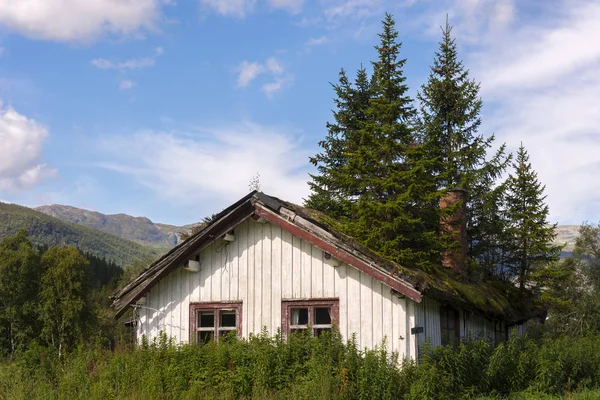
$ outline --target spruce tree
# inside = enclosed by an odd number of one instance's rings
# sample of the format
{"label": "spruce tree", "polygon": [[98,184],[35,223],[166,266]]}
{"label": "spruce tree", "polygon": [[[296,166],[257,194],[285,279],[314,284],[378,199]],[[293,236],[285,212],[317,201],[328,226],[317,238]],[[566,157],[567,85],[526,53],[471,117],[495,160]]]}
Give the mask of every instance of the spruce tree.
{"label": "spruce tree", "polygon": [[334,122],[327,124],[328,133],[325,139],[319,142],[322,152],[310,158],[310,162],[317,167],[319,174],[311,174],[309,185],[311,189],[311,194],[304,204],[308,207],[322,211],[333,217],[351,217],[354,213],[355,201],[362,192],[358,183],[359,178],[356,160],[353,156],[360,144],[359,132],[363,123],[367,118],[365,112],[368,106],[370,97],[370,83],[366,70],[362,67],[358,70],[354,86],[350,82],[343,68],[340,72],[338,84],[332,85],[336,94],[335,103]]}
{"label": "spruce tree", "polygon": [[549,208],[545,203],[544,186],[538,180],[537,173],[533,170],[526,151],[522,143],[513,162],[514,173],[507,178],[506,211],[509,226],[506,231],[508,237],[506,246],[507,256],[505,262],[508,269],[518,281],[519,287],[524,288],[526,284],[530,283],[530,276],[537,271],[558,260],[561,252],[561,246],[554,245],[553,242],[556,237],[556,225],[549,225],[548,220]]}
{"label": "spruce tree", "polygon": [[500,191],[496,189],[496,181],[508,165],[510,158],[505,156],[505,145],[502,145],[488,162],[487,153],[495,139],[493,134],[486,138],[478,133],[481,122],[480,115],[482,104],[479,94],[479,84],[472,80],[458,57],[457,46],[451,35],[452,29],[447,21],[442,30],[442,39],[435,57],[427,83],[423,85],[417,98],[420,102],[419,129],[419,136],[424,148],[423,155],[431,167],[429,171],[436,183],[438,190],[459,188],[467,190],[467,234],[469,245],[469,255],[483,264],[492,262],[488,268],[492,269],[495,250],[489,248],[488,244],[502,240],[497,235],[502,229],[502,221],[498,218],[490,218],[502,196]]}
{"label": "spruce tree", "polygon": [[432,193],[436,190],[427,174],[427,165],[415,136],[414,124],[416,112],[410,97],[403,70],[406,60],[399,55],[401,47],[393,18],[390,14],[386,14],[380,39],[380,44],[374,48],[378,51],[378,61],[372,62],[373,72],[369,89],[370,98],[359,127],[357,147],[348,154],[348,165],[352,172],[352,184],[356,191],[356,206],[355,217],[347,223],[348,233],[385,256],[404,266],[428,269],[439,259],[439,248],[436,244],[439,219],[436,207],[432,207]]}

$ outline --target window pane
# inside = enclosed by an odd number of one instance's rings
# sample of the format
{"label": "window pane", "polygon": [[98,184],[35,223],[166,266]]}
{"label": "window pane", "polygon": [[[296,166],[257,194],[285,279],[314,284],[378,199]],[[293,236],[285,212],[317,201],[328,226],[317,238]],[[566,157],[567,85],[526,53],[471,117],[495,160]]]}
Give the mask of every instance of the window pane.
{"label": "window pane", "polygon": [[308,323],[308,308],[293,308],[291,318],[292,316],[291,325],[307,325]]}
{"label": "window pane", "polygon": [[214,332],[212,331],[201,331],[199,332],[198,333],[197,342],[200,343],[207,343],[212,340],[214,340]]}
{"label": "window pane", "polygon": [[235,310],[224,310],[220,311],[220,327],[236,327],[236,314]]}
{"label": "window pane", "polygon": [[214,312],[210,311],[202,311],[200,312],[199,313],[199,326],[197,327],[214,327],[215,320],[214,319]]}
{"label": "window pane", "polygon": [[315,325],[322,325],[331,324],[331,309],[329,308],[316,308],[314,309],[315,315]]}

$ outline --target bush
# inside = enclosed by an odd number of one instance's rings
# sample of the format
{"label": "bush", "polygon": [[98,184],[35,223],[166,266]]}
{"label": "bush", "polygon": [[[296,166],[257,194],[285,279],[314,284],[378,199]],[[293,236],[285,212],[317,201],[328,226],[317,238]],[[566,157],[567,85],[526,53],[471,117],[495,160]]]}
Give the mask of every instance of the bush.
{"label": "bush", "polygon": [[314,338],[307,334],[296,334],[283,341],[280,334],[270,337],[263,333],[242,341],[233,336],[203,345],[175,345],[163,335],[150,343],[144,341],[137,349],[123,348],[112,351],[95,348],[79,348],[61,360],[54,350],[31,344],[28,351],[17,356],[16,361],[0,364],[0,398],[14,398],[105,399],[109,398],[158,399],[427,399],[497,398],[553,398],[569,393],[579,393],[575,398],[599,398],[600,378],[600,335],[590,335],[579,338],[564,337],[535,342],[527,338],[515,338],[494,348],[483,340],[472,340],[455,347],[423,348],[419,362],[398,360],[396,355],[386,353],[384,344],[375,350],[365,351],[359,349],[353,337],[345,344],[337,331]]}

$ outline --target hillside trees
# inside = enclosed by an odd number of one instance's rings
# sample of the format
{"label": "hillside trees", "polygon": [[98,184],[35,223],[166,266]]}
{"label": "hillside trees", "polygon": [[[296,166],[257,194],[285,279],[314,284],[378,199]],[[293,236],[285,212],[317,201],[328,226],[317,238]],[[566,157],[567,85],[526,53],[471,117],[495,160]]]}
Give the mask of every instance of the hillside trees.
{"label": "hillside trees", "polygon": [[521,143],[513,163],[514,173],[509,176],[506,183],[506,211],[507,221],[505,250],[507,255],[504,261],[505,266],[518,281],[519,287],[523,288],[530,280],[532,274],[559,259],[561,247],[553,244],[556,234],[555,229],[557,225],[550,225],[548,221],[549,207],[545,204],[544,187],[539,181],[536,173],[532,168],[527,152]]}
{"label": "hillside trees", "polygon": [[89,290],[88,286],[87,267],[89,263],[82,254],[77,251],[73,245],[65,248],[53,247],[42,256],[41,263],[44,270],[41,283],[39,311],[39,318],[42,323],[42,338],[53,345],[58,350],[59,358],[65,350],[69,350],[82,339],[85,325],[89,316],[89,305],[87,301]]}
{"label": "hillside trees", "polygon": [[39,263],[39,254],[28,239],[26,230],[21,229],[14,236],[8,237],[0,241],[0,351],[5,354],[13,354],[17,351],[23,349],[38,332],[36,301],[39,285],[40,272]]}

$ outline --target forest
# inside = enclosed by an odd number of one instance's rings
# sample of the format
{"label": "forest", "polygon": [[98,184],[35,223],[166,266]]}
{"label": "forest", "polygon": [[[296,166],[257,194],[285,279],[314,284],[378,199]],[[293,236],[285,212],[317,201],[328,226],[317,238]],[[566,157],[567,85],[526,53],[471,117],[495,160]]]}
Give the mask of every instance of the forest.
{"label": "forest", "polygon": [[[82,254],[75,246],[36,247],[24,229],[0,241],[0,355],[0,398],[124,398],[393,399],[600,398],[600,224],[583,223],[571,257],[560,259],[561,246],[554,244],[556,225],[549,223],[543,183],[539,181],[523,142],[515,154],[508,154],[506,144],[496,144],[494,135],[480,134],[482,102],[478,85],[460,59],[450,24],[445,23],[428,79],[412,100],[403,70],[405,64],[393,16],[386,14],[371,68],[360,67],[352,79],[343,68],[333,86],[335,110],[317,154],[309,160],[316,168],[309,180],[311,192],[304,205],[323,212],[336,228],[384,257],[408,269],[434,275],[441,274],[442,253],[457,248],[455,233],[440,223],[456,212],[456,207],[439,208],[440,199],[452,189],[464,189],[467,239],[466,270],[451,278],[479,288],[490,282],[513,294],[507,307],[517,307],[520,300],[547,312],[544,323],[530,324],[527,336],[493,345],[476,336],[454,345],[422,349],[420,360],[401,360],[385,352],[385,345],[373,350],[360,349],[352,338],[345,342],[335,331],[316,337],[300,333],[285,340],[280,336],[257,335],[244,340],[232,335],[221,341],[198,345],[175,345],[166,337],[136,345],[123,320],[114,320],[109,297],[151,262],[144,258],[122,268],[91,254]],[[475,291],[470,296],[486,295]]]}

